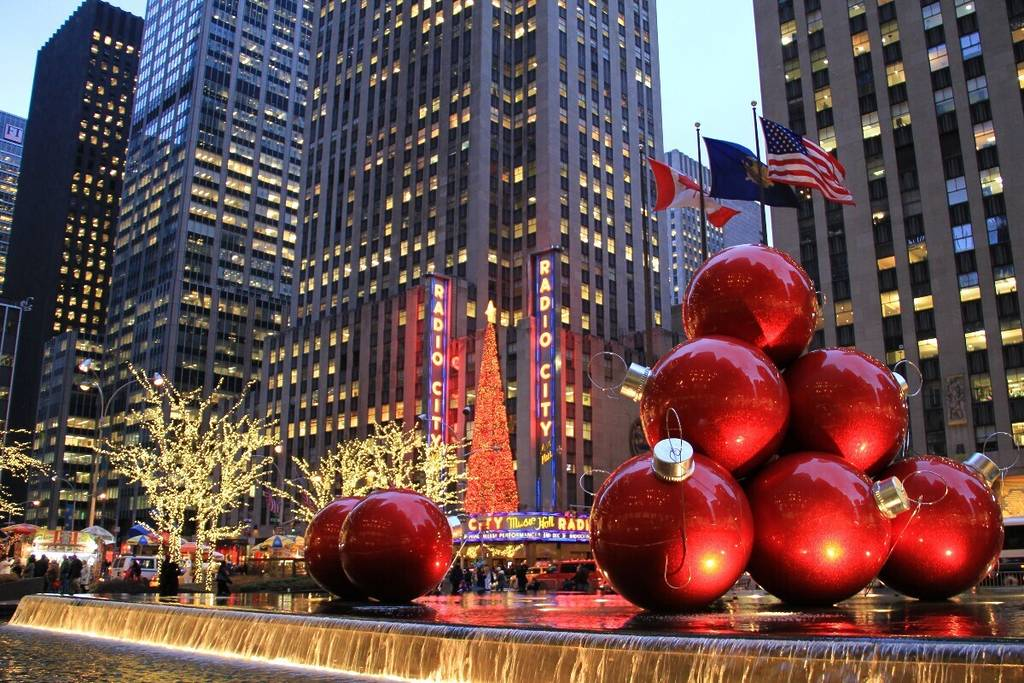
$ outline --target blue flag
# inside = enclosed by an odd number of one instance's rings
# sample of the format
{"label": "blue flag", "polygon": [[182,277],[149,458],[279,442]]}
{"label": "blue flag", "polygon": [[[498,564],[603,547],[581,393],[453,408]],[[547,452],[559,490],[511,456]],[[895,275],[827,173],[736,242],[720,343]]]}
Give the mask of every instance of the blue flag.
{"label": "blue flag", "polygon": [[730,142],[703,137],[708,154],[712,178],[711,189],[709,195],[714,198],[762,201],[762,190],[764,205],[783,207],[798,207],[797,196],[791,187],[769,180],[767,167],[759,161],[753,152],[743,146]]}

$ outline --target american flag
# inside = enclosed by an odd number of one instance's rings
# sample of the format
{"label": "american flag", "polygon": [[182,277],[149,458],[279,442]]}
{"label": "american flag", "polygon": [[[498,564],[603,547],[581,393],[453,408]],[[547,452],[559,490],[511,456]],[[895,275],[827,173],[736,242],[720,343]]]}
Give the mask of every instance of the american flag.
{"label": "american flag", "polygon": [[819,189],[827,200],[842,204],[854,204],[852,196],[845,184],[845,168],[830,154],[810,140],[775,122],[761,118],[767,146],[767,163],[770,180],[783,184]]}

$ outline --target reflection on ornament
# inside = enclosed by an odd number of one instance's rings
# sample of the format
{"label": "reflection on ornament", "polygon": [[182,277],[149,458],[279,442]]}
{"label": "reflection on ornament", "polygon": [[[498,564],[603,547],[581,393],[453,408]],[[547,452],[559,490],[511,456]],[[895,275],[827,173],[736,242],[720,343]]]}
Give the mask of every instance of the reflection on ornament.
{"label": "reflection on ornament", "polygon": [[342,570],[340,548],[340,537],[341,529],[351,510],[364,499],[357,497],[345,497],[334,500],[317,513],[308,525],[305,535],[305,556],[307,569],[311,577],[323,588],[334,595],[347,600],[357,600],[366,598],[351,582]]}

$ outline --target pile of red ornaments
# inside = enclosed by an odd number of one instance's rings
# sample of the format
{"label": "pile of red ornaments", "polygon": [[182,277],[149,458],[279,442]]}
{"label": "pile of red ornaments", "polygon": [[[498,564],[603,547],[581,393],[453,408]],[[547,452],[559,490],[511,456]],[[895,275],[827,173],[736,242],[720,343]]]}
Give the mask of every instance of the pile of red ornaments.
{"label": "pile of red ornaments", "polygon": [[362,498],[339,498],[320,510],[310,523],[306,533],[306,556],[308,572],[323,589],[345,600],[373,600],[385,603],[407,602],[423,595],[439,585],[448,569],[452,554],[452,531],[447,517],[435,503],[420,494],[407,490],[384,490]]}
{"label": "pile of red ornaments", "polygon": [[631,365],[621,392],[639,402],[641,422],[653,453],[631,459],[610,475],[596,495],[591,521],[593,554],[613,586],[634,604],[655,611],[697,610],[722,596],[746,570],[765,589],[788,604],[824,607],[855,595],[877,577],[895,590],[919,599],[946,599],[973,587],[987,573],[1003,544],[1001,511],[992,489],[999,470],[986,456],[977,453],[963,464],[933,455],[895,460],[906,439],[908,421],[906,381],[875,359],[852,348],[828,348],[805,353],[820,315],[814,283],[789,255],[763,245],[743,245],[722,250],[707,261],[693,277],[684,297],[683,318],[687,338],[650,368]]}

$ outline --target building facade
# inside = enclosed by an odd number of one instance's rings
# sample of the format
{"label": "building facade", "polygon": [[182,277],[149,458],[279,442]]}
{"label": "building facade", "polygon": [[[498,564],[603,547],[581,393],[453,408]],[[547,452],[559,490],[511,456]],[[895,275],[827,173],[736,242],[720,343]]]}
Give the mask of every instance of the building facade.
{"label": "building facade", "polygon": [[[840,3],[815,0],[755,0],[757,36],[765,114],[833,151],[844,165],[856,206],[844,207],[824,202],[817,194],[798,208],[773,211],[775,242],[798,258],[828,297],[826,325],[816,338],[817,345],[854,345],[893,366],[904,359],[917,365],[923,376],[922,392],[910,400],[913,450],[958,456],[980,449],[993,431],[1011,432],[1018,446],[1024,445],[1024,343],[1015,266],[1024,262],[1024,170],[1011,161],[1022,151],[1018,132],[1024,124],[1020,74],[1024,73],[1024,5],[1015,0],[855,1]],[[1009,466],[1015,457],[1008,439],[1000,438],[998,458]]]}
{"label": "building facade", "polygon": [[2,291],[10,240],[16,195],[24,144],[25,119],[0,110],[0,291]]}
{"label": "building facade", "polygon": [[4,293],[9,300],[31,302],[32,312],[24,316],[15,377],[11,427],[32,430],[34,424],[44,346],[51,337],[69,331],[93,340],[101,339],[105,329],[115,225],[117,220],[143,19],[98,0],[86,0],[38,52],[14,215]]}
{"label": "building facade", "polygon": [[[586,502],[577,481],[626,458],[636,407],[603,394],[589,382],[589,356],[606,349],[651,359],[668,323],[667,250],[647,199],[653,191],[645,160],[660,152],[661,128],[654,1],[595,3],[580,0],[398,4],[373,0],[328,4],[318,17],[306,164],[303,171],[303,212],[291,325],[276,341],[267,364],[263,410],[284,424],[280,470],[288,472],[295,457],[313,460],[337,440],[363,435],[376,422],[399,419],[412,426],[421,415],[451,436],[471,435],[476,363],[488,302],[494,303],[521,501],[526,509],[565,510]],[[445,351],[436,368],[431,365],[435,326],[441,326]]]}
{"label": "building facade", "polygon": [[736,209],[739,213],[735,216],[724,226],[723,237],[723,247],[727,247],[745,244],[762,244],[761,206],[756,202],[733,200],[720,200],[723,205]]}
{"label": "building facade", "polygon": [[[186,0],[149,3],[119,225],[116,237],[109,324],[106,339],[106,384],[112,388],[131,380],[129,363],[148,372],[161,372],[182,389],[197,388],[229,395],[241,391],[263,361],[265,337],[281,328],[291,302],[303,148],[314,3],[309,0]],[[111,433],[133,438],[122,429],[125,410],[139,395],[134,385],[111,405]],[[120,506],[126,518],[145,505],[135,491]]]}

